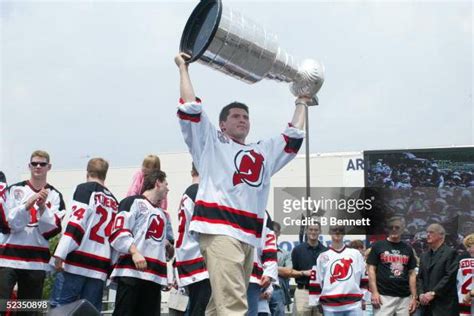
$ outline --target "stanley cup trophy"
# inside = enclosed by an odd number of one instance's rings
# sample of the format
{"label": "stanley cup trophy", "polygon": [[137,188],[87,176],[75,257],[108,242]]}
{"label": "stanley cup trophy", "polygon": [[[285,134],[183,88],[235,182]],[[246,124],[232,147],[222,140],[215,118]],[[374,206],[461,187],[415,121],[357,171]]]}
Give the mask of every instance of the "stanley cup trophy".
{"label": "stanley cup trophy", "polygon": [[312,97],[311,105],[318,105],[318,100],[316,96],[324,81],[324,70],[321,64],[315,60],[307,59],[300,63],[279,46],[275,35],[269,32],[255,22],[245,17],[241,14],[223,5],[221,0],[202,0],[193,11],[187,22],[181,38],[180,51],[191,56],[190,62],[196,61],[248,83],[254,83],[266,78],[279,81],[290,82],[290,90],[296,96],[303,96]]}

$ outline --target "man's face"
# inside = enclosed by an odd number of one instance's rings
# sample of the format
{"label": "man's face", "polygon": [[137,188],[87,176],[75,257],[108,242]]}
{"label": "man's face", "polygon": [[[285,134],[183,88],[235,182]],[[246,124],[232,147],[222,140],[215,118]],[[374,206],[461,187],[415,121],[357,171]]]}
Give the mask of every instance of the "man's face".
{"label": "man's face", "polygon": [[31,160],[29,164],[29,166],[31,174],[31,178],[34,179],[42,179],[46,178],[47,173],[51,168],[51,164],[48,163],[46,158],[34,156]]}
{"label": "man's face", "polygon": [[157,181],[157,185],[158,193],[159,200],[162,200],[166,198],[167,194],[169,191],[168,187],[168,183],[167,180],[165,180],[162,182]]}
{"label": "man's face", "polygon": [[314,242],[318,240],[320,232],[320,229],[318,225],[311,225],[313,226],[308,226],[307,231],[307,235],[308,241],[310,241]]}
{"label": "man's face", "polygon": [[441,241],[443,237],[434,227],[430,226],[429,226],[427,230],[427,242],[429,245],[434,244],[436,244]]}
{"label": "man's face", "polygon": [[403,223],[399,220],[394,220],[392,221],[387,223],[386,229],[387,233],[387,234],[390,238],[397,239],[402,235],[404,227]]}
{"label": "man's face", "polygon": [[220,122],[220,127],[223,132],[232,138],[238,140],[245,140],[249,132],[250,126],[249,116],[247,112],[243,109],[237,108],[232,108],[229,112],[226,121]]}
{"label": "man's face", "polygon": [[333,227],[330,229],[330,233],[331,237],[333,243],[339,243],[343,241],[344,235],[344,228],[342,227]]}

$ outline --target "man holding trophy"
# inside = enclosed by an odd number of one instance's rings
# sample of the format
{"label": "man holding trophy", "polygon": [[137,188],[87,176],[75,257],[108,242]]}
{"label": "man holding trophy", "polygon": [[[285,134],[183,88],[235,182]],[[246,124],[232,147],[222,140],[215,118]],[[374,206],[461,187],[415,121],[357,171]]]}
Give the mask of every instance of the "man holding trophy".
{"label": "man holding trophy", "polygon": [[[293,58],[278,46],[275,36],[231,9],[223,6],[220,0],[200,1],[187,23],[181,39],[181,53],[174,58],[179,69],[180,79],[180,103],[178,107],[179,121],[184,138],[200,176],[200,186],[196,196],[194,212],[189,230],[198,234],[200,249],[208,269],[212,292],[206,311],[206,315],[244,315],[248,310],[246,293],[253,264],[253,248],[257,246],[262,235],[263,224],[270,186],[270,178],[296,156],[304,137],[305,110],[307,106],[317,104],[316,94],[323,82],[322,68],[316,61],[308,60],[297,66]],[[218,130],[209,120],[199,99],[195,95],[188,71],[188,65],[194,60],[249,83],[253,83],[265,78],[281,81],[291,82],[291,91],[297,96],[293,118],[284,131],[273,138],[255,143],[245,144],[250,128],[249,111],[247,105],[237,102],[230,103],[221,110]]]}

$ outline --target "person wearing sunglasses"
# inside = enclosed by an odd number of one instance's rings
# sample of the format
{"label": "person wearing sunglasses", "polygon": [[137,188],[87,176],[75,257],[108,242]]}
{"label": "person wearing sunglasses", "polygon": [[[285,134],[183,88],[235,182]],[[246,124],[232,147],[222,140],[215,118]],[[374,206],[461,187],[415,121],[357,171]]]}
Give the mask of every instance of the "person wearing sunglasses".
{"label": "person wearing sunglasses", "polygon": [[417,303],[416,286],[416,260],[413,248],[409,245],[400,239],[405,228],[405,220],[401,217],[393,217],[388,220],[386,225],[387,239],[378,241],[374,243],[367,259],[369,280],[369,284],[373,298],[371,298],[375,316],[408,315],[412,313],[416,310]]}
{"label": "person wearing sunglasses", "polygon": [[41,299],[46,271],[50,270],[49,262],[50,258],[49,240],[61,232],[61,220],[65,212],[65,204],[61,193],[47,182],[47,174],[51,167],[49,153],[38,149],[31,154],[29,165],[31,175],[30,179],[12,185],[7,189],[6,198],[6,216],[9,232],[0,248],[0,299],[9,299],[15,283],[18,283],[18,299]]}

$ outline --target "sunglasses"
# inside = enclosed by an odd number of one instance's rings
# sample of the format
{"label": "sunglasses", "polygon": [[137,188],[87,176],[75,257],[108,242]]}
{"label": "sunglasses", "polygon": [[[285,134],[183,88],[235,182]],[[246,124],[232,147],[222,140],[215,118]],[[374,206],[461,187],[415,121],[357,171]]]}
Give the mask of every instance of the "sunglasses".
{"label": "sunglasses", "polygon": [[46,162],[30,162],[30,165],[33,167],[39,167],[37,166],[44,167],[48,165],[48,163]]}

